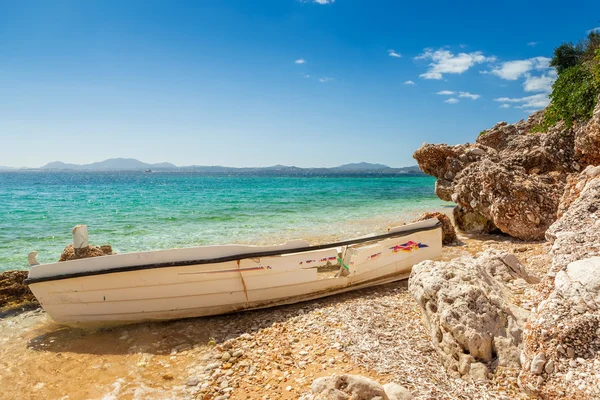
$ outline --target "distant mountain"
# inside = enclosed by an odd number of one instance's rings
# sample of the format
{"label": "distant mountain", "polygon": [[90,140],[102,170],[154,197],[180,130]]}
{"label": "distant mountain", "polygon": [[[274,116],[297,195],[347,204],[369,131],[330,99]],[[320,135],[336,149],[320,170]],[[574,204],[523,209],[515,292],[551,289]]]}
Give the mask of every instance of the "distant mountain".
{"label": "distant mountain", "polygon": [[16,169],[16,168],[4,166],[0,166],[0,171],[12,170]]}
{"label": "distant mountain", "polygon": [[153,164],[144,163],[135,159],[121,158],[115,158],[93,163],[81,165],[75,164],[68,164],[58,161],[49,163],[41,167],[41,169],[50,170],[78,170],[101,171],[129,171],[153,169],[161,170],[178,169],[175,165],[168,162]]}
{"label": "distant mountain", "polygon": [[363,162],[358,163],[353,163],[342,165],[337,167],[331,168],[332,170],[347,171],[368,171],[381,170],[392,169],[389,166],[381,164],[375,164]]}
{"label": "distant mountain", "polygon": [[344,174],[392,175],[403,174],[419,175],[423,174],[417,166],[394,168],[381,164],[375,164],[363,162],[346,164],[341,166],[330,168],[302,168],[293,166],[277,165],[266,167],[245,167],[203,166],[195,165],[178,167],[170,163],[148,164],[135,159],[115,158],[89,164],[80,165],[76,164],[68,164],[58,161],[49,163],[39,168],[45,170],[97,171],[145,171],[143,170],[194,172],[218,174],[243,174],[286,175],[321,175]]}

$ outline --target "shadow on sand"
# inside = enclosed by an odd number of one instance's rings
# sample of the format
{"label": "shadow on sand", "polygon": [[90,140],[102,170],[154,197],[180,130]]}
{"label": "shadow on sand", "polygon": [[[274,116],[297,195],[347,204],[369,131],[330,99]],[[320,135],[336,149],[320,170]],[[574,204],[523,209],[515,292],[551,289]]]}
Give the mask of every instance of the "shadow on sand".
{"label": "shadow on sand", "polygon": [[211,341],[218,344],[237,337],[245,333],[252,333],[321,307],[325,305],[339,305],[348,300],[366,296],[380,296],[389,295],[398,289],[407,290],[407,280],[404,280],[376,287],[358,290],[311,301],[259,310],[234,313],[226,315],[159,322],[147,322],[94,329],[74,328],[63,326],[50,322],[38,329],[40,333],[28,342],[28,348],[35,351],[60,353],[67,352],[98,355],[146,353],[168,355],[175,349],[182,351],[194,347],[208,347]]}

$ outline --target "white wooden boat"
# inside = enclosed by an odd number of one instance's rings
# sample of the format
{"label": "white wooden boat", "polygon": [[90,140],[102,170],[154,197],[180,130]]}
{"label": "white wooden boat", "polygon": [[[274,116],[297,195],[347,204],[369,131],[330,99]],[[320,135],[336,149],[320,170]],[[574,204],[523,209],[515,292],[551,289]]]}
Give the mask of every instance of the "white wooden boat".
{"label": "white wooden boat", "polygon": [[[325,245],[311,246],[304,240],[296,240],[273,246],[222,245],[111,255],[42,265],[36,264],[34,252],[30,257],[30,272],[26,281],[46,312],[57,322],[70,325],[122,323],[206,316],[294,303],[407,278],[414,264],[427,259],[438,259],[441,255],[442,240],[441,229],[436,218],[390,229],[387,233]],[[76,247],[87,244],[87,226],[83,238],[74,234]]]}

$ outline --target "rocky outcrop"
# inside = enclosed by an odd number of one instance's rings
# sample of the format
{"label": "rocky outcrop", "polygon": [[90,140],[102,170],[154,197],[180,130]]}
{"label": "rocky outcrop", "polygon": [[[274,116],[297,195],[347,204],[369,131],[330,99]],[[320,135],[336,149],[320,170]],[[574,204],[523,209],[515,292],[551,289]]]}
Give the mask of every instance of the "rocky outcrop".
{"label": "rocky outcrop", "polygon": [[591,120],[578,126],[575,131],[575,149],[577,159],[584,165],[600,165],[600,100],[596,106]]}
{"label": "rocky outcrop", "polygon": [[318,378],[314,380],[311,386],[311,390],[314,395],[313,400],[372,400],[376,399],[385,400],[410,400],[413,396],[408,390],[398,384],[392,383],[383,386],[376,382],[364,376],[343,374]]}
{"label": "rocky outcrop", "polygon": [[89,246],[81,248],[75,249],[73,244],[69,244],[63,251],[59,260],[60,262],[78,259],[95,257],[116,254],[112,251],[112,247],[110,245],[96,246]]}
{"label": "rocky outcrop", "polygon": [[535,277],[530,277],[514,255],[488,249],[478,258],[464,257],[445,262],[424,261],[414,266],[409,281],[409,290],[421,308],[424,322],[429,331],[434,346],[448,372],[455,377],[468,377],[475,380],[487,379],[490,371],[498,367],[520,369],[519,356],[522,330],[529,313],[510,301],[511,291],[537,281]]}
{"label": "rocky outcrop", "polygon": [[24,282],[28,275],[28,271],[6,271],[0,274],[0,311],[9,311],[18,308],[34,306],[33,307],[40,305],[37,300],[29,288]]}
{"label": "rocky outcrop", "polygon": [[582,191],[590,181],[599,176],[600,176],[600,166],[594,166],[590,165],[583,171],[579,174],[572,174],[568,177],[563,195],[559,203],[558,212],[558,218],[560,218],[568,209],[571,205],[580,195]]}
{"label": "rocky outcrop", "polygon": [[527,120],[512,124],[502,122],[481,133],[474,144],[465,144],[453,146],[425,144],[413,154],[423,172],[437,177],[436,193],[442,200],[456,202],[459,207],[455,212],[455,222],[458,228],[464,231],[477,233],[493,231],[494,227],[514,237],[525,240],[542,240],[548,228],[558,217],[560,201],[570,174],[577,174],[586,165],[600,160],[600,103],[592,119],[573,130],[567,128],[561,121],[544,133],[532,133],[531,129],[541,121],[543,111],[532,114]]}
{"label": "rocky outcrop", "polygon": [[545,398],[566,398],[589,399],[600,397],[600,301],[600,179],[595,172],[595,168],[589,167],[570,183],[571,190],[565,191],[563,198],[565,211],[561,218],[548,229],[547,238],[553,243],[551,251],[552,263],[550,272],[540,287],[541,298],[537,309],[531,316],[524,330],[523,367],[519,378],[521,386],[530,393]]}
{"label": "rocky outcrop", "polygon": [[418,218],[414,222],[421,221],[434,218],[438,219],[442,225],[442,243],[445,245],[451,244],[457,241],[457,237],[456,232],[449,217],[445,214],[440,212],[425,212]]}

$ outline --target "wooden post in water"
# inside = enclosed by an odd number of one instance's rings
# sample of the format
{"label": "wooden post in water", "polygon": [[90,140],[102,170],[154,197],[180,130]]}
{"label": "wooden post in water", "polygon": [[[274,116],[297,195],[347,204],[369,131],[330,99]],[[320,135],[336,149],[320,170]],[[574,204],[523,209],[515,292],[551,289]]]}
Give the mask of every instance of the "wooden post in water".
{"label": "wooden post in water", "polygon": [[74,248],[76,252],[78,248],[79,249],[86,248],[89,246],[88,237],[88,229],[87,225],[77,225],[72,229]]}

